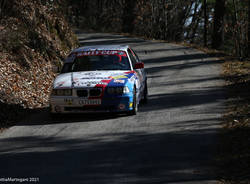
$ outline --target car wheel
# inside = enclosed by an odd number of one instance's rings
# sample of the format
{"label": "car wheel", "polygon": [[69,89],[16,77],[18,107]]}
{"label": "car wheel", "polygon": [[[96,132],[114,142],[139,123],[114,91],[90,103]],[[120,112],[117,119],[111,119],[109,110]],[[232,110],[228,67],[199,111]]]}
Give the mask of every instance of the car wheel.
{"label": "car wheel", "polygon": [[134,87],[133,98],[133,109],[128,112],[127,114],[130,115],[136,115],[138,110],[137,98],[136,97],[136,87]]}
{"label": "car wheel", "polygon": [[142,103],[146,104],[148,101],[148,94],[147,81],[145,81],[145,85],[143,93],[143,96]]}

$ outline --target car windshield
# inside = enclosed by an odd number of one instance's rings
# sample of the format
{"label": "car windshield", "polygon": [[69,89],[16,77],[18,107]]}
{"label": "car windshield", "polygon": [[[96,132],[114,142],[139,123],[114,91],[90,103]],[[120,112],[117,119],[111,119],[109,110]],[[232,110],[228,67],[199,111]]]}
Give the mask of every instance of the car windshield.
{"label": "car windshield", "polygon": [[101,51],[97,52],[93,51],[94,52],[87,52],[77,53],[72,63],[65,63],[62,70],[62,73],[73,72],[86,71],[107,70],[131,70],[128,58],[126,52],[122,51],[111,51],[105,52]]}

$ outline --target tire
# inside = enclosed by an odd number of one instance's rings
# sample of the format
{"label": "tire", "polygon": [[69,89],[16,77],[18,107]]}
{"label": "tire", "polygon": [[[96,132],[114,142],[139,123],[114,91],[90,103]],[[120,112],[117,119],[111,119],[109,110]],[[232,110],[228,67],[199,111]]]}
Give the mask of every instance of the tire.
{"label": "tire", "polygon": [[133,109],[127,112],[129,113],[126,114],[131,115],[136,115],[138,110],[138,107],[136,95],[136,87],[134,87],[133,98]]}
{"label": "tire", "polygon": [[148,92],[147,81],[145,81],[145,85],[143,93],[143,96],[142,103],[147,104],[148,100]]}

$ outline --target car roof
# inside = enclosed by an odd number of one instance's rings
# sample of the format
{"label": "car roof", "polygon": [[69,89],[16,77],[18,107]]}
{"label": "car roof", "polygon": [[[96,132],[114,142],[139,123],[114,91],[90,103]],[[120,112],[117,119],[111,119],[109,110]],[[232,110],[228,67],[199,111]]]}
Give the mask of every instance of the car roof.
{"label": "car roof", "polygon": [[88,51],[94,51],[98,50],[99,51],[106,50],[110,51],[108,50],[114,50],[125,51],[130,47],[127,45],[95,45],[93,46],[86,46],[77,48],[72,51],[71,52],[68,57],[64,60],[62,61],[65,63],[72,63],[74,59],[74,55],[72,58],[71,55],[72,53],[76,53]]}
{"label": "car roof", "polygon": [[72,51],[72,53],[86,51],[102,50],[120,50],[125,51],[130,47],[127,45],[95,45],[93,46],[85,46],[77,48]]}

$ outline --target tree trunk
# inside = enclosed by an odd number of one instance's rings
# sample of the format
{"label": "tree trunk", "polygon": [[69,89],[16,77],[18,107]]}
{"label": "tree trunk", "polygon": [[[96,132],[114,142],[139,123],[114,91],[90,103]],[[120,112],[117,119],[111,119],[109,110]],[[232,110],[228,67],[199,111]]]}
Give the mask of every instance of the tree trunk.
{"label": "tree trunk", "polygon": [[193,43],[195,42],[195,39],[198,27],[200,22],[202,18],[203,10],[201,9],[199,10],[197,11],[199,11],[196,16],[197,17],[194,23],[194,25],[192,29],[192,33],[190,39],[192,44]]}
{"label": "tree trunk", "polygon": [[215,49],[221,49],[223,47],[224,41],[224,24],[225,6],[225,0],[216,0],[215,6],[214,21],[214,26],[212,38],[212,47]]}
{"label": "tree trunk", "polygon": [[189,39],[191,38],[191,34],[193,34],[194,29],[196,21],[198,17],[197,16],[197,11],[199,3],[195,2],[194,1],[195,5],[192,15],[192,22],[191,22],[189,30],[187,30],[187,34],[186,38]]}
{"label": "tree trunk", "polygon": [[208,25],[207,27],[208,23],[207,10],[207,0],[204,0],[204,47],[207,47],[207,29]]}
{"label": "tree trunk", "polygon": [[235,36],[234,34],[235,42],[235,54],[240,57],[242,56],[241,52],[242,52],[241,46],[241,42],[240,35],[241,34],[239,22],[238,18],[238,14],[237,5],[235,1],[236,0],[233,0],[234,17],[234,32]]}
{"label": "tree trunk", "polygon": [[4,13],[3,13],[5,10],[5,6],[7,1],[6,0],[2,0],[0,3],[0,17],[2,17]]}
{"label": "tree trunk", "polygon": [[248,0],[248,58],[250,55],[250,0]]}
{"label": "tree trunk", "polygon": [[123,18],[123,24],[122,31],[125,32],[129,33],[133,33],[134,27],[133,20],[134,22],[135,16],[134,12],[135,6],[135,1],[133,0],[126,0],[125,3],[123,11],[122,20]]}

